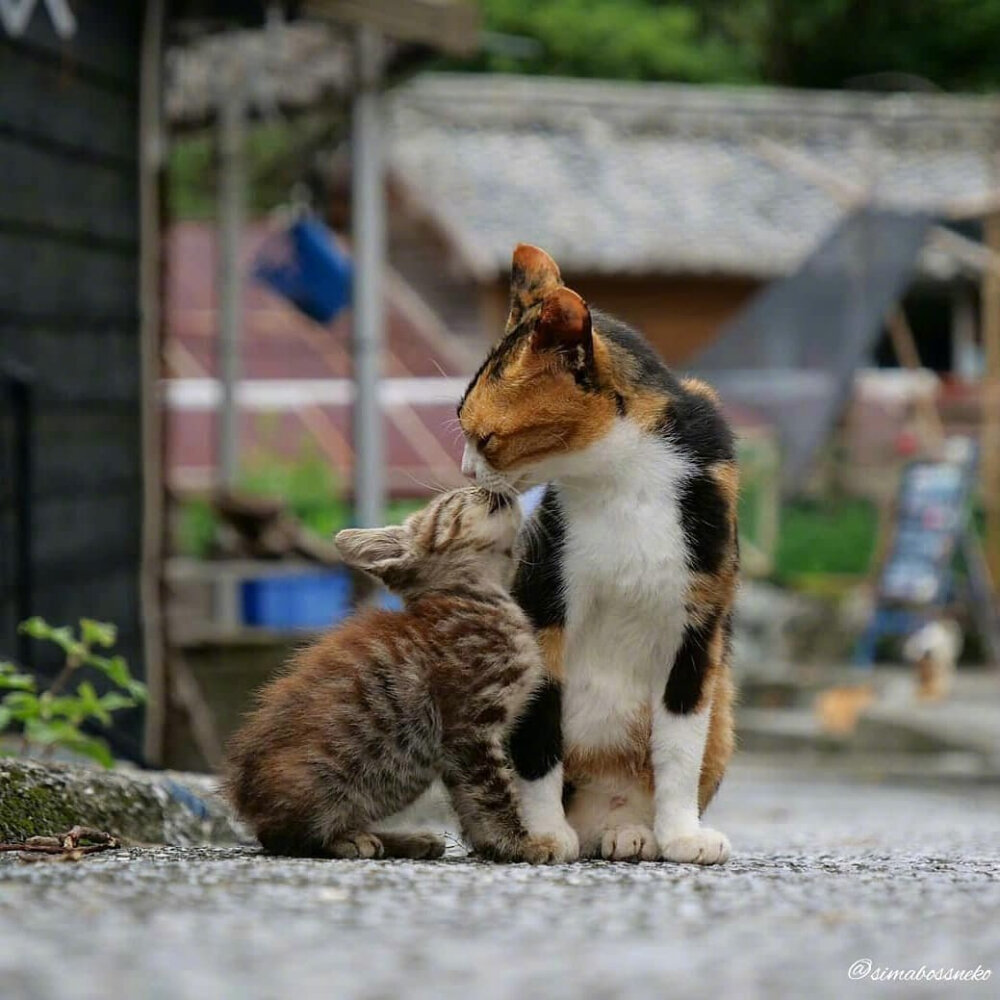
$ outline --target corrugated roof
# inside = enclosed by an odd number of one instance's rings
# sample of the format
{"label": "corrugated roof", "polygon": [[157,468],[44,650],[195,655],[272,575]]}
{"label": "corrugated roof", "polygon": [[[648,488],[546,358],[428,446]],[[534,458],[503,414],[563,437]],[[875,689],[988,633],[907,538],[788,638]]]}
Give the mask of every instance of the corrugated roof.
{"label": "corrugated roof", "polygon": [[1000,102],[990,98],[918,94],[873,94],[725,88],[458,74],[425,74],[391,96],[392,170],[458,243],[470,265],[484,278],[506,272],[512,247],[521,240],[543,245],[569,273],[714,273],[769,277],[790,272],[846,212],[831,190],[779,161],[775,149],[806,159],[849,187],[868,190],[877,204],[938,214],[994,196],[1000,186]]}

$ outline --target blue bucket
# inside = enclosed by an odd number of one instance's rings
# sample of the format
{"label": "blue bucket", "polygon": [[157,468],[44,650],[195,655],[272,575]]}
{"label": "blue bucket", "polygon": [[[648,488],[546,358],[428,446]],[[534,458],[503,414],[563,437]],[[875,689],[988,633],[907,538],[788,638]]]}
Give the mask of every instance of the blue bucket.
{"label": "blue bucket", "polygon": [[320,324],[327,324],[350,303],[353,274],[351,258],[339,248],[327,227],[314,218],[304,218],[295,222],[285,231],[268,238],[261,248],[253,267],[254,278],[294,304],[302,312]]}
{"label": "blue bucket", "polygon": [[242,585],[242,609],[244,624],[275,629],[314,629],[327,627],[341,620],[350,613],[352,592],[350,575],[345,569],[328,572],[247,580]]}
{"label": "blue bucket", "polygon": [[[348,570],[341,569],[328,572],[257,579],[243,582],[241,589],[243,621],[245,625],[279,629],[321,629],[337,624],[352,612],[352,581]],[[402,610],[403,602],[395,595],[383,590],[376,596],[376,605],[389,610]]]}

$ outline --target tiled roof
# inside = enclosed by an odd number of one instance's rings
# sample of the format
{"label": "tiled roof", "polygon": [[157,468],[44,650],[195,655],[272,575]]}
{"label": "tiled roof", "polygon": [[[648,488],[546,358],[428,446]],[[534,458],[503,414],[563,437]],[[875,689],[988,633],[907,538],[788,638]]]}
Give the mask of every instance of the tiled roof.
{"label": "tiled roof", "polygon": [[505,273],[513,244],[523,240],[544,246],[569,273],[712,273],[769,277],[791,272],[846,211],[830,189],[775,158],[775,150],[805,159],[848,187],[865,189],[880,204],[937,214],[991,197],[1000,189],[1000,103],[990,98],[917,94],[872,94],[724,88],[457,74],[422,75],[392,95],[390,160],[394,174],[454,238],[472,267],[485,279]]}

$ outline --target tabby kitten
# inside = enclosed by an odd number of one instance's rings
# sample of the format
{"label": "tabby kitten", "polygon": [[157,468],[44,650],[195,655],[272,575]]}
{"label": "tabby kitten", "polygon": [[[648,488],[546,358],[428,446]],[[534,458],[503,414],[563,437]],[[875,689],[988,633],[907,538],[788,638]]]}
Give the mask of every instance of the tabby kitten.
{"label": "tabby kitten", "polygon": [[579,835],[584,856],[713,864],[726,861],[731,847],[724,835],[701,825],[700,815],[714,795],[732,751],[731,617],[738,572],[736,513],[738,482],[732,435],[711,388],[695,379],[675,377],[636,331],[595,310],[563,284],[558,267],[543,250],[520,244],[513,256],[510,314],[505,331],[468,387],[457,412],[467,440],[462,469],[494,492],[549,484],[529,524],[529,543],[513,591],[535,626],[547,665],[548,686],[516,728],[511,743],[527,820],[539,829],[558,816],[565,781],[566,815]]}
{"label": "tabby kitten", "polygon": [[297,654],[286,674],[263,689],[258,706],[228,746],[228,792],[240,816],[249,823],[266,849],[281,854],[336,857],[437,857],[443,853],[444,841],[430,834],[404,835],[378,832],[378,823],[413,802],[439,775],[445,781],[465,836],[474,849],[495,859],[539,863],[573,859],[577,844],[533,835],[522,818],[506,746],[513,723],[529,704],[545,674],[529,622],[508,592],[517,564],[514,546],[521,518],[518,506],[475,486],[440,496],[397,528],[340,531],[335,540],[347,564],[377,577],[406,600],[403,612],[370,609]]}

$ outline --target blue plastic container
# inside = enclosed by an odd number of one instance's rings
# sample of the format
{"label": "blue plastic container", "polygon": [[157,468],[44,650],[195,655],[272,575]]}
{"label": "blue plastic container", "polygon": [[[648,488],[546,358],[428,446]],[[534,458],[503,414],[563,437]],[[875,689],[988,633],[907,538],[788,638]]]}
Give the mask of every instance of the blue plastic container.
{"label": "blue plastic container", "polygon": [[[342,569],[328,572],[268,578],[246,581],[242,585],[242,608],[244,624],[275,629],[308,629],[325,628],[342,620],[351,612],[352,586],[349,572]],[[376,604],[390,610],[400,610],[403,606],[403,600],[383,589],[377,596]]]}
{"label": "blue plastic container", "polygon": [[285,576],[245,581],[242,585],[242,602],[244,624],[276,629],[323,628],[340,621],[350,613],[352,592],[350,574],[345,570],[334,571],[296,576]]}
{"label": "blue plastic container", "polygon": [[303,218],[292,224],[285,232],[275,234],[265,241],[254,264],[253,274],[256,279],[289,300],[305,314],[320,324],[327,324],[350,303],[353,276],[351,259],[339,248],[325,225],[313,218]]}

